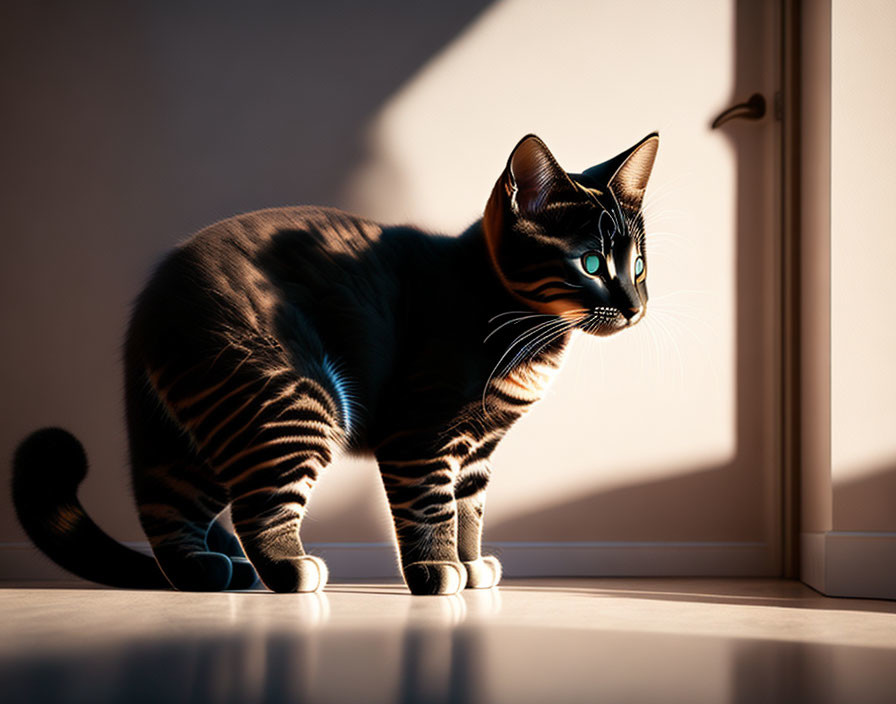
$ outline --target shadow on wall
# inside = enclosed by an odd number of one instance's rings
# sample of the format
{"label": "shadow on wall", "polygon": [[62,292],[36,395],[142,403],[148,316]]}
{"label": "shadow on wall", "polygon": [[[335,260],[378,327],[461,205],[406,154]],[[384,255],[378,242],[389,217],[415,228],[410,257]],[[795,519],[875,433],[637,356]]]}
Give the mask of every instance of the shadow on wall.
{"label": "shadow on wall", "polygon": [[[0,10],[0,36],[4,57],[0,66],[2,165],[0,228],[4,233],[0,313],[6,332],[2,361],[4,394],[0,395],[0,457],[8,458],[25,433],[46,424],[65,424],[84,442],[94,467],[81,492],[86,506],[118,539],[143,539],[128,493],[118,354],[130,304],[144,282],[154,259],[191,231],[237,212],[290,203],[338,204],[343,178],[363,157],[364,129],[382,102],[489,4],[488,0],[359,3],[337,0],[324,3],[266,2],[264,9],[242,3],[15,3]],[[23,540],[7,501],[9,463],[0,462],[0,540]]]}
{"label": "shadow on wall", "polygon": [[[5,14],[0,30],[7,57],[0,78],[10,106],[0,114],[5,156],[0,223],[11,233],[3,263],[1,317],[18,334],[6,343],[2,368],[11,369],[0,408],[8,422],[0,430],[0,455],[8,457],[24,433],[53,421],[69,426],[84,441],[94,467],[82,493],[87,509],[119,539],[143,539],[128,496],[121,414],[118,349],[128,306],[144,281],[151,261],[189,231],[235,212],[291,202],[339,203],[347,175],[364,157],[366,128],[383,101],[476,17],[489,2],[470,2],[281,4],[265,15],[235,3],[216,7],[213,12],[175,4],[64,6],[33,5]],[[764,481],[768,396],[769,340],[761,338],[774,300],[754,279],[768,257],[752,235],[767,173],[749,154],[765,154],[766,131],[748,123],[732,123],[724,128],[732,142],[737,164],[736,315],[737,361],[735,399],[737,457],[731,462],[654,482],[640,482],[487,524],[487,540],[569,539],[569,531],[598,540],[706,540],[696,527],[735,525],[743,533],[716,531],[713,540],[755,540],[768,522],[756,512],[770,488]],[[764,67],[757,63],[757,34],[748,0],[736,2],[736,70],[730,102],[744,98],[763,84]],[[356,525],[377,525],[382,515],[367,495],[353,497],[345,509],[355,523],[327,528],[327,540],[357,540]],[[22,539],[8,507],[0,511],[0,539]]]}
{"label": "shadow on wall", "polygon": [[837,531],[877,531],[885,533],[896,531],[896,468],[896,464],[890,463],[862,474],[858,477],[834,482],[833,490],[833,528]]}

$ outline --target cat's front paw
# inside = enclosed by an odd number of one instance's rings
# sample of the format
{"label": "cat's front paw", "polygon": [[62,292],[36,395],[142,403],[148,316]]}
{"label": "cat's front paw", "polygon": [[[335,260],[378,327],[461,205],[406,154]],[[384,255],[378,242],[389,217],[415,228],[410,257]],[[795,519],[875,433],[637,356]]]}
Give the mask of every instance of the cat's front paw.
{"label": "cat's front paw", "polygon": [[409,564],[403,570],[405,581],[412,594],[417,595],[449,595],[458,593],[464,588],[467,582],[467,571],[461,563],[448,561],[422,561]]}
{"label": "cat's front paw", "polygon": [[500,562],[493,556],[484,556],[476,560],[463,562],[468,577],[466,587],[474,589],[487,589],[496,586],[500,581],[502,574],[502,567]]}
{"label": "cat's front paw", "polygon": [[287,593],[298,592],[315,592],[323,589],[327,582],[328,576],[328,569],[323,560],[314,556],[306,555],[298,557],[267,561],[262,565],[255,565],[258,571],[262,581],[268,588],[275,592]]}

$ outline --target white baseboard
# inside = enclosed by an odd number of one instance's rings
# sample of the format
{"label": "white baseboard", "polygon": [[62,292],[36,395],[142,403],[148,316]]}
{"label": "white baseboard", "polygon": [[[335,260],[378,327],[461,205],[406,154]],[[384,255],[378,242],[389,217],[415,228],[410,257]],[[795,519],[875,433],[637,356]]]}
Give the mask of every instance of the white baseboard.
{"label": "white baseboard", "polygon": [[896,599],[896,533],[831,531],[801,534],[801,579],[819,592],[831,596]]}
{"label": "white baseboard", "polygon": [[[484,552],[498,556],[507,577],[629,577],[702,576],[725,577],[775,576],[768,546],[762,543],[737,542],[504,542],[485,545]],[[321,556],[328,564],[332,580],[399,578],[395,547],[388,543],[327,543],[307,545],[309,552]],[[48,581],[71,580],[72,576],[54,564],[29,543],[0,543],[0,581]],[[147,543],[128,543],[129,547],[148,553]]]}

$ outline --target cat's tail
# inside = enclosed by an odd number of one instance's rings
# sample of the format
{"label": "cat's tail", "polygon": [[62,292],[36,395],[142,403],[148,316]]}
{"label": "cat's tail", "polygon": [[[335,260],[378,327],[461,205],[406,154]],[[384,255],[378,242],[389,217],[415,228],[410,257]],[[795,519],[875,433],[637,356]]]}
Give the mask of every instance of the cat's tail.
{"label": "cat's tail", "polygon": [[86,455],[81,444],[71,433],[59,428],[44,428],[33,433],[22,442],[14,456],[12,486],[13,501],[19,521],[35,545],[60,566],[82,578],[109,586],[137,589],[171,588],[153,557],[126,547],[102,531],[87,514],[77,498],[77,488],[86,475],[88,468]]}

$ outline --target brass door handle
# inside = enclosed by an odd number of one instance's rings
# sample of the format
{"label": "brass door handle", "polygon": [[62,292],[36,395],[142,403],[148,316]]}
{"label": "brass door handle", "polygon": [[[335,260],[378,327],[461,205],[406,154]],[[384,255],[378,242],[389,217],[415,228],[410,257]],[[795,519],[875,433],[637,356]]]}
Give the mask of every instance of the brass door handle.
{"label": "brass door handle", "polygon": [[746,102],[739,103],[727,109],[718,115],[713,121],[711,125],[713,129],[717,128],[726,122],[735,119],[740,119],[759,120],[766,114],[766,101],[762,94],[758,93],[753,93]]}

